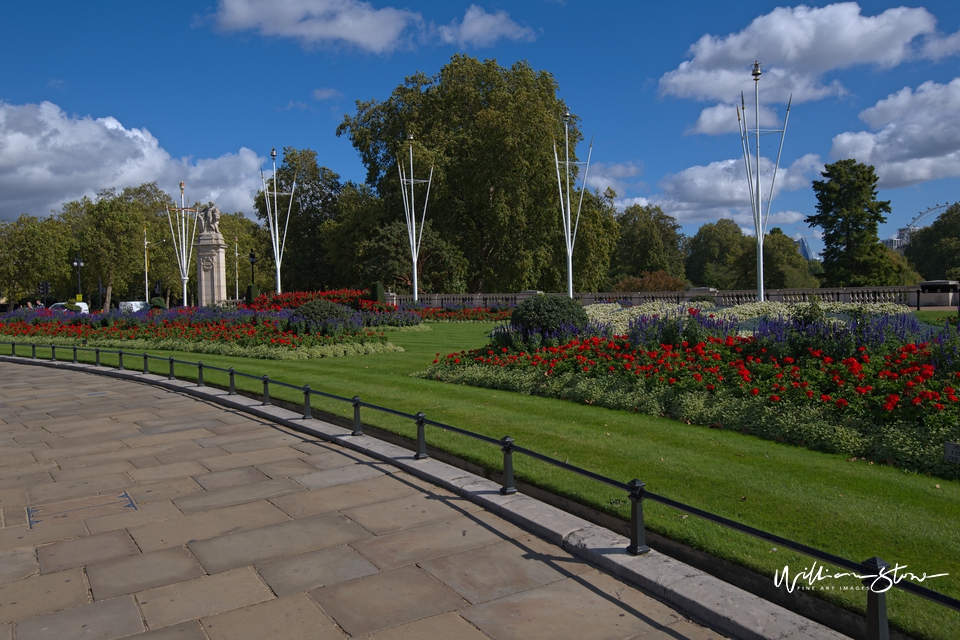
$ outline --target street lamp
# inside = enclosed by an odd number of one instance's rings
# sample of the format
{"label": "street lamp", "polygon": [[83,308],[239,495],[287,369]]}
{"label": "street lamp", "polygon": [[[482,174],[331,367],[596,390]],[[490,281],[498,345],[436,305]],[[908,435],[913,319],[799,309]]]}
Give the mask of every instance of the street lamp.
{"label": "street lamp", "polygon": [[[565,129],[565,161],[560,161],[557,150],[556,143],[554,143],[554,152],[558,183],[564,236],[567,256],[567,270],[568,292],[569,297],[573,299],[573,264],[572,259],[584,194],[586,190],[586,181],[588,175],[593,143],[592,138],[589,147],[587,161],[583,163],[570,160],[569,143],[569,128],[571,116],[568,108],[562,116]],[[571,197],[571,177],[573,173],[572,166],[578,166],[584,164],[583,186],[581,190],[576,218],[572,216]],[[566,178],[566,194],[564,194],[564,184],[561,175],[561,165],[563,165]]]}
{"label": "street lamp", "polygon": [[248,258],[251,266],[251,285],[254,284],[255,278],[254,266],[257,260],[254,251],[251,250]]}
{"label": "street lamp", "polygon": [[[433,166],[427,179],[415,179],[414,175],[413,154],[414,135],[408,132],[407,139],[409,146],[409,160],[410,166],[408,175],[398,157],[397,162],[401,184],[405,217],[408,233],[408,240],[411,252],[412,266],[412,286],[414,302],[418,301],[418,282],[417,267],[427,206],[432,182]],[[423,208],[418,231],[417,216],[414,198],[414,190],[415,184],[427,184]]]}
{"label": "street lamp", "polygon": [[82,294],[80,272],[80,268],[84,266],[84,264],[82,260],[77,253],[72,263],[73,267],[77,269],[78,288],[77,302],[82,301]]}

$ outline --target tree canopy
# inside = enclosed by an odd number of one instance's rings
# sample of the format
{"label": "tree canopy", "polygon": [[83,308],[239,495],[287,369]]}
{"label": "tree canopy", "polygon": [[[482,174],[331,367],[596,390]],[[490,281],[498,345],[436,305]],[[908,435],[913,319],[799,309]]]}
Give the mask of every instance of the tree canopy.
{"label": "tree canopy", "polygon": [[816,214],[804,219],[809,226],[823,228],[825,248],[823,254],[824,285],[829,286],[877,286],[897,284],[897,277],[885,247],[880,243],[877,233],[878,225],[886,221],[884,213],[891,213],[890,201],[877,201],[877,179],[873,166],[862,164],[853,159],[845,159],[827,165],[821,174],[826,180],[812,182],[817,201]]}
{"label": "tree canopy", "polygon": [[[407,161],[411,134],[416,176],[423,179],[433,166],[434,170],[427,216],[439,237],[456,247],[467,260],[467,288],[471,291],[517,291],[534,287],[560,291],[565,281],[565,254],[552,142],[564,140],[564,104],[557,96],[557,83],[550,73],[533,70],[527,62],[519,62],[506,69],[493,60],[480,61],[466,55],[456,55],[433,77],[420,73],[410,76],[385,100],[357,101],[357,114],[345,117],[336,134],[348,136],[367,169],[367,184],[376,191],[389,218],[402,219],[397,158]],[[605,234],[615,233],[615,227],[602,219],[606,211],[595,202],[578,232],[577,247],[608,244]],[[605,256],[575,251],[575,286],[582,287],[579,273],[594,274],[598,269],[583,266],[583,260],[603,263]],[[576,116],[570,122],[571,157],[576,160],[575,145],[582,138]]]}
{"label": "tree canopy", "polygon": [[754,239],[744,235],[739,225],[730,219],[721,219],[714,223],[707,223],[701,226],[695,235],[689,240],[686,264],[686,276],[697,286],[705,286],[720,289],[729,289],[736,288],[737,277],[732,267],[732,261],[745,251],[752,249],[755,257]]}
{"label": "tree canopy", "polygon": [[911,234],[910,240],[904,249],[904,256],[915,265],[916,269],[927,280],[946,279],[957,279],[960,274],[960,203],[955,203],[946,209],[931,225],[917,230]]}
{"label": "tree canopy", "polygon": [[638,277],[642,274],[662,271],[673,278],[681,281],[685,279],[684,263],[686,246],[685,237],[680,231],[680,226],[674,218],[666,214],[657,205],[631,205],[616,217],[620,230],[619,238],[610,263],[611,282],[616,283],[626,277]]}

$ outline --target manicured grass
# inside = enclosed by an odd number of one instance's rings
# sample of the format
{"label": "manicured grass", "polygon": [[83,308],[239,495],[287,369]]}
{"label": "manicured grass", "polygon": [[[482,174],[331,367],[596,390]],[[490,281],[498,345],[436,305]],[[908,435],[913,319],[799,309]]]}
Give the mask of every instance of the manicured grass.
{"label": "manicured grass", "polygon": [[940,326],[949,318],[956,319],[958,314],[955,310],[944,310],[934,311],[914,311],[913,314],[915,316],[920,320],[929,324]]}
{"label": "manicured grass", "polygon": [[[919,574],[949,573],[947,577],[928,581],[924,586],[960,598],[960,484],[770,442],[744,435],[683,424],[671,420],[504,392],[450,385],[409,376],[427,366],[436,355],[482,346],[494,324],[438,324],[423,332],[393,332],[388,337],[406,352],[304,361],[267,361],[176,353],[177,358],[247,372],[348,397],[359,395],[364,401],[413,413],[423,410],[427,417],[498,438],[509,434],[520,445],[623,481],[638,477],[653,492],[856,561],[877,556]],[[793,574],[811,565],[810,560],[653,503],[645,504],[647,528],[771,576],[788,564]],[[517,478],[625,518],[630,510],[626,494],[515,455]],[[960,614],[892,589],[887,595],[892,624],[919,638],[960,638]],[[502,456],[497,448],[428,427],[428,444],[498,470]],[[414,438],[415,428],[412,422],[364,409],[363,422]],[[865,608],[865,591],[818,591],[823,598],[862,612]],[[313,407],[349,417],[352,406],[313,399]],[[300,403],[302,393],[271,387],[271,396]],[[259,393],[261,382],[238,378],[238,387]],[[826,580],[817,586],[858,586],[856,580]],[[205,371],[206,382],[225,385],[227,376]],[[177,366],[178,376],[195,377],[195,367]],[[124,361],[129,368],[142,368],[142,359],[127,356]],[[167,373],[165,362],[152,365],[154,373]],[[102,355],[103,363],[116,363],[115,356]]]}

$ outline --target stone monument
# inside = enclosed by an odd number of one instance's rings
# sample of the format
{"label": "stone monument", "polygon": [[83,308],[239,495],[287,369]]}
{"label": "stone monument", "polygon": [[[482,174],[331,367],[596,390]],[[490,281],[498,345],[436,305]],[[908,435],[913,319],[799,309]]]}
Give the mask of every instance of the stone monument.
{"label": "stone monument", "polygon": [[227,299],[227,292],[225,266],[225,250],[227,246],[218,226],[221,213],[212,202],[197,208],[197,224],[199,235],[195,246],[197,250],[197,306],[205,306],[217,304]]}

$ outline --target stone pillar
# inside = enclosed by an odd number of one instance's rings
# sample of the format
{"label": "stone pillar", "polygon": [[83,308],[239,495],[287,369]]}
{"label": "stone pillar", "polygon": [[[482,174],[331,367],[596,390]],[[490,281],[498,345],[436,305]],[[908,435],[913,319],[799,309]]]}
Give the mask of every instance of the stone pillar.
{"label": "stone pillar", "polygon": [[200,232],[195,246],[197,254],[197,306],[203,306],[214,305],[227,300],[227,288],[225,266],[225,250],[227,246],[218,228],[219,212],[213,204],[209,204],[202,206],[198,212],[198,226]]}

